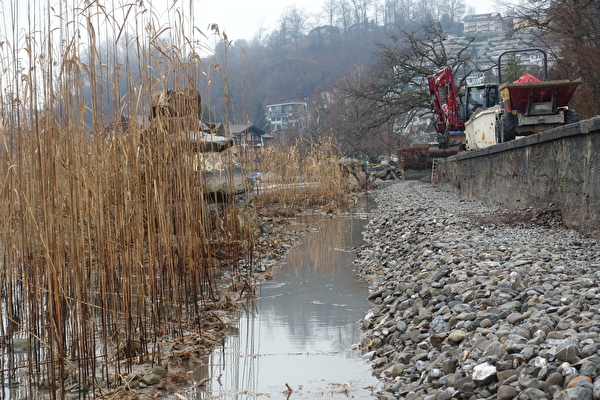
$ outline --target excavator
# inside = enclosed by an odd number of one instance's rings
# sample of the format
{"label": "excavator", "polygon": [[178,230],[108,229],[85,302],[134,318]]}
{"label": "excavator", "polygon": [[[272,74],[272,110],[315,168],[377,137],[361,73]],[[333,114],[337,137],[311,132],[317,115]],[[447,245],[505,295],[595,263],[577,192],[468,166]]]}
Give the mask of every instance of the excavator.
{"label": "excavator", "polygon": [[[431,101],[434,114],[434,125],[438,135],[438,145],[430,148],[430,158],[446,157],[464,150],[479,149],[514,139],[518,136],[524,136],[550,129],[559,125],[573,123],[579,120],[578,113],[567,105],[581,81],[558,80],[548,81],[548,67],[547,52],[538,48],[504,51],[498,58],[498,84],[490,84],[467,86],[464,103],[459,102],[455,86],[453,70],[448,66],[427,77]],[[542,52],[544,61],[544,81],[526,73],[517,81],[510,83],[502,83],[502,57],[507,54],[521,52]]]}
{"label": "excavator", "polygon": [[447,66],[428,77],[428,83],[434,118],[434,125],[438,135],[438,149],[430,148],[431,158],[438,158],[452,155],[465,149],[466,141],[465,124],[478,109],[493,107],[499,103],[498,85],[494,84],[471,85],[466,88],[466,100],[463,104],[459,102],[455,85],[455,78],[451,67]]}

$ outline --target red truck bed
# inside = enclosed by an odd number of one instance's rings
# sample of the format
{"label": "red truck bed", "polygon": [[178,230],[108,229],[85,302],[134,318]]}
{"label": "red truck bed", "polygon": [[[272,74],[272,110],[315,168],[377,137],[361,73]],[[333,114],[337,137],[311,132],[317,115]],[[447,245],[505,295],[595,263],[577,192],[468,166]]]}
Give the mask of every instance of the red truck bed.
{"label": "red truck bed", "polygon": [[547,102],[551,101],[553,91],[556,91],[556,107],[560,107],[567,106],[576,89],[582,82],[581,80],[570,81],[568,80],[558,80],[554,81],[546,81],[519,83],[506,83],[501,85],[499,89],[506,106],[508,105],[511,107],[507,111],[515,110],[522,111],[527,108],[528,100],[531,92],[533,102]]}

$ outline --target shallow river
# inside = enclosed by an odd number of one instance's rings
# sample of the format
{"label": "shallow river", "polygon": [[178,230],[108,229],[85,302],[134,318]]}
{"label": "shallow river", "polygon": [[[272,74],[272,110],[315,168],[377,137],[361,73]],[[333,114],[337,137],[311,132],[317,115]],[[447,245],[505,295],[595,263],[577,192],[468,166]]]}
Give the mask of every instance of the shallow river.
{"label": "shallow river", "polygon": [[[285,264],[273,271],[274,279],[260,284],[258,298],[242,312],[237,332],[230,335],[222,352],[217,351],[207,360],[207,365],[191,375],[198,382],[208,375],[211,379],[205,386],[197,387],[186,393],[188,399],[232,399],[241,400],[273,398],[302,399],[315,399],[324,398],[343,399],[352,398],[373,399],[371,392],[377,388],[377,380],[372,376],[369,364],[361,358],[360,351],[355,349],[361,335],[357,321],[363,318],[369,308],[367,282],[358,280],[353,260],[357,257],[347,249],[363,242],[361,233],[368,220],[368,213],[375,202],[365,196],[351,215],[309,221],[310,225],[322,228],[305,236],[299,245],[287,255]],[[293,391],[289,391],[286,383]]]}

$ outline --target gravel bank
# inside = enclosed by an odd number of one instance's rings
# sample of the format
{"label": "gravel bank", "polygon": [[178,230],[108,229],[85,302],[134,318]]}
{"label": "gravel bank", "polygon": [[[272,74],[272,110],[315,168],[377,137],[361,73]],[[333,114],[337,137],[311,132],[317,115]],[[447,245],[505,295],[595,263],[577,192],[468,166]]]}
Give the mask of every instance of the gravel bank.
{"label": "gravel bank", "polygon": [[364,235],[367,244],[359,250],[359,272],[371,281],[370,298],[374,306],[361,322],[364,332],[362,343],[364,355],[372,364],[374,374],[384,382],[384,389],[378,396],[382,399],[423,399],[427,400],[460,399],[600,399],[600,249],[598,240],[583,238],[577,233],[560,227],[560,214],[550,206],[547,210],[525,210],[515,213],[479,203],[465,200],[419,182],[401,181],[376,191],[379,212],[368,225]]}

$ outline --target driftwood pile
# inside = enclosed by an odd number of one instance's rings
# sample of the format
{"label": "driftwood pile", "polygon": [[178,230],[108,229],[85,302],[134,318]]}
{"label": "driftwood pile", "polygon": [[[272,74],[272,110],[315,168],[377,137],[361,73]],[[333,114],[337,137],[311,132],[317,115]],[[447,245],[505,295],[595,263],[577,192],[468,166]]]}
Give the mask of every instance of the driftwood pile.
{"label": "driftwood pile", "polygon": [[393,161],[384,161],[379,164],[374,166],[371,171],[368,171],[362,160],[355,159],[343,158],[339,162],[344,175],[348,181],[348,187],[350,191],[359,191],[371,189],[376,187],[384,181],[403,179],[403,171],[397,167]]}

